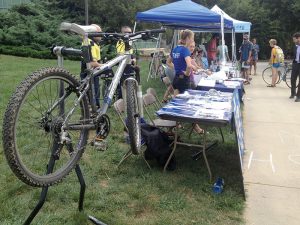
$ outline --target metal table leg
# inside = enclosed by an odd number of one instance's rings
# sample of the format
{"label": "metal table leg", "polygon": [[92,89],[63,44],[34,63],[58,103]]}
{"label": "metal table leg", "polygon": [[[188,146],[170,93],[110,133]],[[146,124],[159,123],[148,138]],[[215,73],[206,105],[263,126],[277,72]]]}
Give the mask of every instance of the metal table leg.
{"label": "metal table leg", "polygon": [[163,171],[165,172],[168,165],[176,149],[178,137],[178,134],[179,122],[176,122],[175,133],[174,142],[173,142],[174,144],[173,149],[166,163],[165,164],[164,169]]}
{"label": "metal table leg", "polygon": [[206,137],[207,133],[205,128],[204,133],[204,142],[202,146],[202,151],[205,162],[209,173],[210,178],[210,182],[212,179],[212,175],[211,171],[206,155]]}

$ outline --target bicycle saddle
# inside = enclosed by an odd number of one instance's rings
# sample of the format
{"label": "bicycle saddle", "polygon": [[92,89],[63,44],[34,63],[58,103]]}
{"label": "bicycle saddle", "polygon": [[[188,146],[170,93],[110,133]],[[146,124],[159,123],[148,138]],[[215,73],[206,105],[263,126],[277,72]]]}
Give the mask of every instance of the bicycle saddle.
{"label": "bicycle saddle", "polygon": [[62,22],[60,26],[60,30],[63,31],[68,31],[73,32],[80,35],[83,35],[90,32],[97,32],[97,31],[96,27],[89,25],[79,25],[75,23]]}

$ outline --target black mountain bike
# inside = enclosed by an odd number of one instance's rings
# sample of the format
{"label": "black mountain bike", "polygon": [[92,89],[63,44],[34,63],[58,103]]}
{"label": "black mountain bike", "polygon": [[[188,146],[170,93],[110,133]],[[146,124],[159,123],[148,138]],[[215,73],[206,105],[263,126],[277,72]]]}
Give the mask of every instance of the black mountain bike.
{"label": "black mountain bike", "polygon": [[[11,169],[20,180],[29,185],[39,187],[49,186],[59,182],[76,166],[84,151],[90,130],[95,130],[98,137],[105,139],[109,133],[110,127],[110,119],[106,113],[126,66],[131,63],[130,41],[137,39],[150,39],[153,34],[165,32],[163,29],[142,31],[130,34],[107,33],[95,32],[94,26],[82,26],[72,23],[61,23],[61,30],[75,33],[83,37],[83,45],[81,50],[62,47],[54,47],[53,52],[58,55],[81,55],[87,66],[87,77],[80,82],[65,69],[57,67],[42,69],[34,72],[23,80],[11,97],[4,116],[3,127],[3,142],[5,155]],[[127,121],[131,150],[133,154],[139,154],[141,143],[140,119],[142,115],[142,98],[141,87],[133,77],[128,77],[123,83],[124,93],[123,97],[126,103]],[[92,69],[90,64],[91,60],[91,54],[88,37],[99,37],[123,40],[125,44],[125,54],[118,56],[104,64],[100,68]],[[110,69],[117,64],[118,66],[106,94],[104,102],[98,111],[94,102],[95,96],[93,85],[94,77],[100,75],[104,71]],[[55,165],[45,174],[45,170],[49,162],[55,160]]]}

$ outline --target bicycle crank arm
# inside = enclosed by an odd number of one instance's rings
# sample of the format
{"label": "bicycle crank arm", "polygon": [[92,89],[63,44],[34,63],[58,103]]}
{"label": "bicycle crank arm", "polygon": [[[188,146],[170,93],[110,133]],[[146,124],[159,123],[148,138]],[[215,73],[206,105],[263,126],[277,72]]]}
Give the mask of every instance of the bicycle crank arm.
{"label": "bicycle crank arm", "polygon": [[94,124],[86,124],[84,125],[80,124],[82,125],[77,124],[79,125],[73,124],[75,125],[65,125],[64,129],[67,130],[81,130],[85,129],[90,130],[94,130],[96,129],[96,125]]}

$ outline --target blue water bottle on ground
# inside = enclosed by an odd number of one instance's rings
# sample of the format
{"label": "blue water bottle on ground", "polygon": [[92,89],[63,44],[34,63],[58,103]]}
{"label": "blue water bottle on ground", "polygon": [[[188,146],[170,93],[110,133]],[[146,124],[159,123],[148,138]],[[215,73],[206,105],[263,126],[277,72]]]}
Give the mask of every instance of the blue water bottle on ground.
{"label": "blue water bottle on ground", "polygon": [[213,186],[213,191],[215,194],[219,194],[222,193],[224,184],[224,180],[221,178],[219,176]]}

